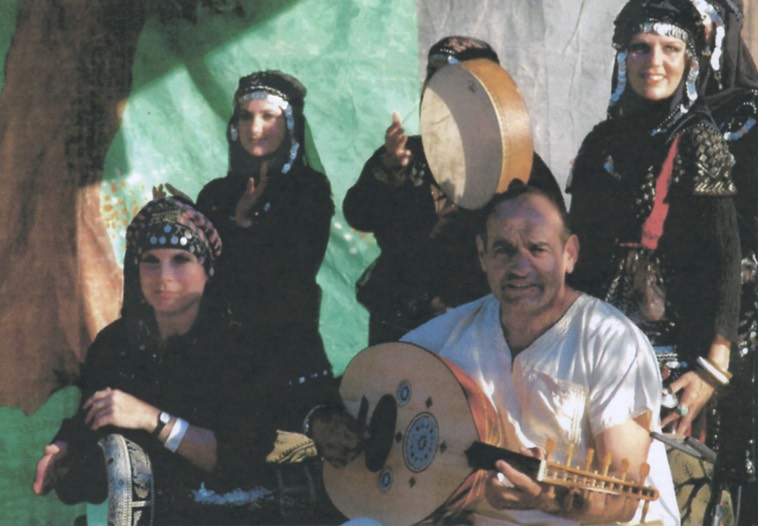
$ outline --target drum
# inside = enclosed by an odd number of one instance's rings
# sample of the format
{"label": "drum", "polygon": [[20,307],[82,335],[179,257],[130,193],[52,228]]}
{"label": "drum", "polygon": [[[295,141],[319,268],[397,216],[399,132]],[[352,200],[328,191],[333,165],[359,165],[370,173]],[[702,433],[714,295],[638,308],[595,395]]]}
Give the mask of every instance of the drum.
{"label": "drum", "polygon": [[504,192],[515,179],[528,182],[533,156],[533,147],[530,122],[526,106],[513,80],[500,65],[488,59],[476,59],[440,68],[426,85],[422,99],[420,115],[421,137],[429,166],[436,181],[448,197],[456,204],[467,209],[480,209],[497,193]]}
{"label": "drum", "polygon": [[139,445],[119,434],[110,434],[100,440],[98,444],[103,451],[108,481],[108,524],[114,526],[152,526],[155,512],[155,489],[151,463],[149,457]]}

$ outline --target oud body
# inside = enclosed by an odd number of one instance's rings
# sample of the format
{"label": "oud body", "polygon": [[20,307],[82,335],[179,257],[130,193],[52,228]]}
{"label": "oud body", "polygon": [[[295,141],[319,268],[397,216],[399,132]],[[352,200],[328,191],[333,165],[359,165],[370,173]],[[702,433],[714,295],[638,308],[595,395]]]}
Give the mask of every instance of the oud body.
{"label": "oud body", "polygon": [[544,485],[550,491],[569,491],[578,496],[593,492],[626,496],[631,499],[648,502],[658,498],[657,490],[607,474],[610,459],[602,461],[600,470],[591,470],[589,458],[582,468],[554,462],[547,458],[537,459],[497,447],[501,440],[496,412],[490,401],[476,384],[458,367],[447,359],[415,345],[404,343],[388,343],[370,347],[357,354],[347,367],[341,383],[340,394],[346,409],[353,417],[368,428],[370,438],[363,451],[345,467],[337,468],[324,463],[324,481],[327,492],[338,509],[349,518],[369,517],[391,526],[409,526],[443,513],[449,515],[477,506],[483,499],[483,486],[489,469],[494,469],[495,460],[503,459]]}

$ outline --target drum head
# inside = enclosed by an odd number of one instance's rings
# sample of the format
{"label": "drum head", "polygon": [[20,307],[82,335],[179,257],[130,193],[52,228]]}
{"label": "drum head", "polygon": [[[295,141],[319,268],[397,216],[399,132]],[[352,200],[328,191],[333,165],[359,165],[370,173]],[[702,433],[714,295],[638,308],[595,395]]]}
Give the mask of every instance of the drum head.
{"label": "drum head", "polygon": [[469,209],[481,208],[497,193],[505,191],[513,180],[518,179],[527,183],[530,174],[533,154],[531,127],[525,104],[514,82],[502,67],[488,59],[477,59],[443,67],[435,74],[425,88],[422,101],[420,123],[423,146],[433,176],[447,196],[460,206]]}

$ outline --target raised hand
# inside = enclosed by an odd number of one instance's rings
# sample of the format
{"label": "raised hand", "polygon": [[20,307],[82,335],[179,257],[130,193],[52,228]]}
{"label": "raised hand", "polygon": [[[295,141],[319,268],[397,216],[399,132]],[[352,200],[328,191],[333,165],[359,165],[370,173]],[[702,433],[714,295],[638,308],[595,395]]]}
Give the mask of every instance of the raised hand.
{"label": "raised hand", "polygon": [[392,123],[387,129],[385,135],[385,149],[382,161],[387,169],[400,172],[408,165],[412,157],[412,152],[406,148],[408,137],[405,135],[400,115],[396,112],[392,113]]}
{"label": "raised hand", "polygon": [[265,190],[268,180],[268,175],[269,161],[264,161],[261,165],[260,174],[260,178],[257,184],[253,177],[249,178],[245,189],[238,201],[235,208],[235,221],[239,227],[247,228],[252,225],[251,213],[253,208],[258,201]]}
{"label": "raised hand", "polygon": [[159,185],[154,185],[152,188],[152,199],[155,200],[165,198],[167,195],[163,184],[157,184]]}

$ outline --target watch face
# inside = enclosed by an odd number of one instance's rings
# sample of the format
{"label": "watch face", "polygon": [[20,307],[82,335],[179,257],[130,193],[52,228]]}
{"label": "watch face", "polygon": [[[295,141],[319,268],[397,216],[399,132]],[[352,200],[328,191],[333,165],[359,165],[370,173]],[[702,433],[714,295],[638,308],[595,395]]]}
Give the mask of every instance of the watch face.
{"label": "watch face", "polygon": [[171,418],[169,414],[165,412],[161,412],[159,415],[159,422],[164,425],[165,425],[169,422]]}

